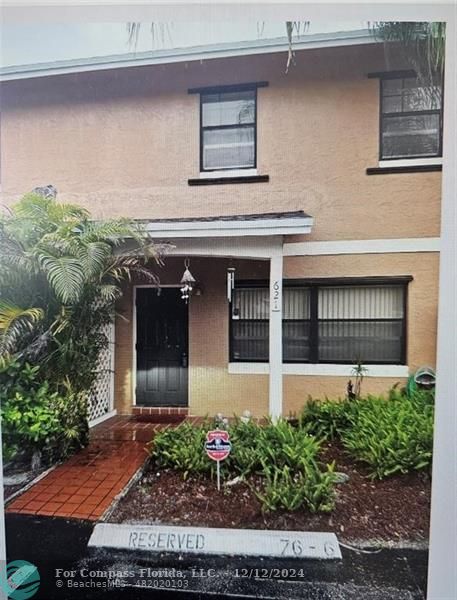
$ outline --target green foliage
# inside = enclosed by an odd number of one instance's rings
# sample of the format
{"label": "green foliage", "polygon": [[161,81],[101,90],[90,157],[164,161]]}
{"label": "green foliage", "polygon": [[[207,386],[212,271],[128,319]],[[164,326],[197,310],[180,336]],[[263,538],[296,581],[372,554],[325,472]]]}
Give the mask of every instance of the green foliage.
{"label": "green foliage", "polygon": [[287,464],[281,468],[275,465],[269,466],[265,465],[264,471],[265,481],[263,492],[256,491],[256,495],[262,503],[263,510],[268,511],[282,509],[293,511],[305,506],[312,512],[330,512],[334,506],[334,464],[328,465],[326,471],[320,471],[313,462],[294,472]]}
{"label": "green foliage", "polygon": [[[9,214],[0,217],[0,363],[6,364],[10,356],[46,367],[46,376],[57,388],[67,379],[76,392],[88,392],[96,379],[98,355],[108,342],[103,328],[114,318],[114,303],[122,294],[122,282],[135,274],[150,282],[157,280],[150,268],[150,260],[160,261],[161,248],[156,247],[138,225],[126,219],[116,219],[98,222],[91,221],[88,211],[75,205],[58,203],[52,198],[33,193],[23,197],[11,210]],[[116,248],[128,238],[131,248],[127,253],[115,252]]]}
{"label": "green foliage", "polygon": [[371,477],[380,479],[394,474],[429,468],[432,459],[434,406],[429,394],[414,395],[411,399],[395,391],[387,400],[381,397],[370,396],[357,402],[357,409],[350,412],[348,425],[341,432],[341,439],[344,446],[354,458],[369,465]]}
{"label": "green foliage", "polygon": [[319,439],[326,439],[331,440],[336,438],[349,424],[349,413],[354,406],[354,402],[346,400],[331,401],[327,399],[324,401],[315,400],[310,397],[304,407],[299,418],[299,423],[301,427],[306,427],[308,431]]}
{"label": "green foliage", "polygon": [[[305,507],[314,512],[331,510],[333,503],[333,465],[327,465],[323,472],[318,462],[319,443],[313,436],[309,435],[305,428],[296,429],[286,421],[281,419],[275,423],[270,422],[263,426],[257,424],[252,421],[244,422],[237,419],[229,429],[232,446],[232,452],[223,464],[222,475],[228,477],[239,475],[257,482],[256,486],[249,484],[262,503],[263,510],[275,510],[281,508],[288,510],[296,510],[301,507]],[[173,429],[167,429],[154,436],[150,452],[159,466],[173,468],[184,472],[184,478],[191,474],[214,473],[215,465],[207,456],[204,450],[205,434],[213,427],[209,421],[200,426],[184,423]]]}
{"label": "green foliage", "polygon": [[183,472],[184,479],[189,473],[198,474],[210,472],[214,466],[213,461],[209,460],[204,449],[204,444],[206,437],[206,432],[211,428],[208,426],[195,426],[188,422],[184,422],[176,428],[168,428],[156,434],[151,447],[151,454],[160,467],[169,467]]}
{"label": "green foliage", "polygon": [[232,446],[232,450],[229,458],[225,461],[231,470],[236,472],[240,475],[245,476],[260,471],[262,467],[260,457],[262,450],[261,444],[259,438],[260,433],[259,427],[254,421],[250,420],[246,422],[237,419],[235,423],[229,430]]}
{"label": "green foliage", "polygon": [[19,452],[29,458],[38,450],[48,462],[66,456],[75,449],[83,445],[87,437],[86,398],[81,394],[76,394],[68,387],[65,394],[52,390],[48,381],[43,381],[40,377],[40,367],[11,362],[0,369],[0,412],[2,420],[3,440],[3,451],[8,460],[14,458]]}
{"label": "green foliage", "polygon": [[442,75],[444,70],[445,50],[446,22],[404,22],[389,21],[387,22],[373,22],[372,27],[376,37],[386,42],[398,42],[404,53],[406,59],[417,72],[420,78],[430,82],[431,74],[438,72]]}
{"label": "green foliage", "polygon": [[387,398],[374,396],[352,400],[324,401],[309,399],[303,408],[298,424],[319,439],[331,440],[340,438],[347,452],[355,459],[370,466],[370,477],[380,479],[394,474],[429,468],[431,463],[433,442],[434,394],[430,391],[418,391],[409,397],[395,387],[390,390]]}

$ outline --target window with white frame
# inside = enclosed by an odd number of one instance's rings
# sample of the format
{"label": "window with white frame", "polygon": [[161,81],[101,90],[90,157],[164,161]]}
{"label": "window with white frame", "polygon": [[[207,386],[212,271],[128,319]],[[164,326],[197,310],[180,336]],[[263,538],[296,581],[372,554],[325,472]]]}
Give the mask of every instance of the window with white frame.
{"label": "window with white frame", "polygon": [[[337,284],[297,282],[292,284],[285,281],[283,289],[283,361],[301,363],[337,363],[350,364],[359,361],[369,364],[406,364],[406,282],[402,282]],[[230,361],[267,362],[269,353],[269,289],[264,285],[242,285],[234,290],[231,308],[230,331]]]}
{"label": "window with white frame", "polygon": [[381,90],[380,139],[380,160],[415,158],[428,158],[442,156],[442,88],[440,80],[436,79],[431,85],[425,85],[415,77],[398,77],[393,74],[390,78],[385,76],[380,79]]}
{"label": "window with white frame", "polygon": [[247,169],[256,167],[256,112],[257,92],[256,88],[235,90],[231,88],[229,91],[221,91],[201,94],[201,171],[213,171]]}

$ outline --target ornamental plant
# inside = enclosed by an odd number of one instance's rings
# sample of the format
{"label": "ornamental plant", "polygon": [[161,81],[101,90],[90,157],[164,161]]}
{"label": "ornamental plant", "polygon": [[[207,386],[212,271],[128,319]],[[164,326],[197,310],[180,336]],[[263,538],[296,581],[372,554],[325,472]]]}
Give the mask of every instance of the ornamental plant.
{"label": "ornamental plant", "polygon": [[[158,282],[153,267],[162,263],[162,256],[168,247],[155,245],[138,223],[125,219],[94,220],[85,208],[76,205],[56,202],[56,191],[51,185],[24,196],[19,202],[0,215],[0,364],[7,368],[2,374],[2,391],[4,427],[13,447],[29,445],[34,448],[54,448],[57,437],[64,455],[76,436],[81,444],[86,441],[87,419],[86,404],[98,375],[98,357],[107,344],[106,326],[114,320],[115,303],[122,295],[124,281],[136,277],[151,282]],[[29,370],[39,365],[32,382]],[[127,241],[129,249],[121,252],[119,247]],[[54,427],[66,429],[66,434],[56,433]],[[56,409],[59,413],[59,426],[54,419]]]}
{"label": "ornamental plant", "polygon": [[[161,249],[154,245],[138,224],[126,219],[93,220],[87,210],[79,206],[55,201],[55,189],[49,186],[25,196],[0,217],[0,361],[5,361],[11,356],[24,362],[46,365],[47,378],[63,381],[67,376],[77,391],[88,391],[95,380],[98,355],[107,342],[103,329],[114,318],[114,303],[122,294],[122,282],[135,275],[156,283],[157,279],[151,267],[152,262],[161,262]],[[115,250],[126,240],[130,241],[131,249],[122,253]]]}
{"label": "ornamental plant", "polygon": [[52,389],[50,383],[41,379],[39,366],[32,366],[27,363],[11,362],[0,369],[0,413],[2,421],[3,451],[6,459],[10,460],[20,456],[25,461],[32,461],[37,468],[41,462],[49,463],[55,460],[66,456],[83,445],[87,439],[88,431],[86,414],[87,408],[86,400],[83,394],[77,394],[68,385],[65,392],[59,392]]}
{"label": "ornamental plant", "polygon": [[382,397],[370,396],[357,402],[357,409],[350,412],[347,426],[341,430],[341,440],[348,453],[357,460],[369,466],[369,477],[381,479],[396,474],[406,473],[411,471],[429,469],[432,462],[434,407],[429,394],[419,394],[410,398],[394,391],[387,400]]}
{"label": "ornamental plant", "polygon": [[[332,510],[334,499],[334,465],[321,465],[318,460],[320,442],[303,428],[298,429],[293,427],[285,420],[271,421],[264,425],[260,425],[253,422],[236,419],[234,423],[228,427],[233,451],[224,462],[221,475],[226,478],[241,476],[253,491],[262,504],[262,509],[266,511],[279,509],[294,510],[305,508],[313,512]],[[184,477],[214,474],[216,463],[207,457],[204,446],[207,431],[213,428],[213,423],[208,420],[203,425],[197,426],[185,422],[174,429],[167,429],[156,434],[150,446],[151,454],[159,467],[167,467],[181,471]]]}

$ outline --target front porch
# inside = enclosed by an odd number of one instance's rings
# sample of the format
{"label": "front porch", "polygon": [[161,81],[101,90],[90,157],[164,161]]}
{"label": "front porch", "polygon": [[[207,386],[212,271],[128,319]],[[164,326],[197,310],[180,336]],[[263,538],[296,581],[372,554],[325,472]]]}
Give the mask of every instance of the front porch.
{"label": "front porch", "polygon": [[[128,286],[118,307],[119,316],[115,323],[113,405],[107,415],[122,414],[148,415],[158,421],[162,420],[161,411],[166,415],[212,416],[219,413],[229,416],[249,410],[254,416],[261,417],[267,414],[277,417],[283,414],[282,315],[283,244],[285,235],[310,233],[312,218],[299,212],[187,220],[176,219],[147,223],[146,227],[154,241],[171,243],[173,248],[165,258],[165,266],[157,271],[160,281],[159,288],[137,281]],[[246,375],[231,372],[230,331],[229,310],[232,290],[228,275],[233,272],[235,280],[260,280],[269,282],[268,336],[266,340],[269,369],[268,374]],[[181,298],[181,280],[186,263],[197,282],[197,287],[188,304]]]}

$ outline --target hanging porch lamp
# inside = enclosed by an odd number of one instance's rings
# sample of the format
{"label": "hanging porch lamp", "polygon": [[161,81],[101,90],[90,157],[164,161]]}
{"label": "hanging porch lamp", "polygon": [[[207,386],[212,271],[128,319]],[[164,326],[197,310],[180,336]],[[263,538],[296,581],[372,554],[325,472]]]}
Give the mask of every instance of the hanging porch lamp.
{"label": "hanging porch lamp", "polygon": [[182,277],[180,283],[183,285],[180,289],[181,293],[181,297],[187,304],[191,295],[194,291],[197,283],[195,279],[189,270],[189,266],[190,262],[188,258],[184,262],[185,270]]}

